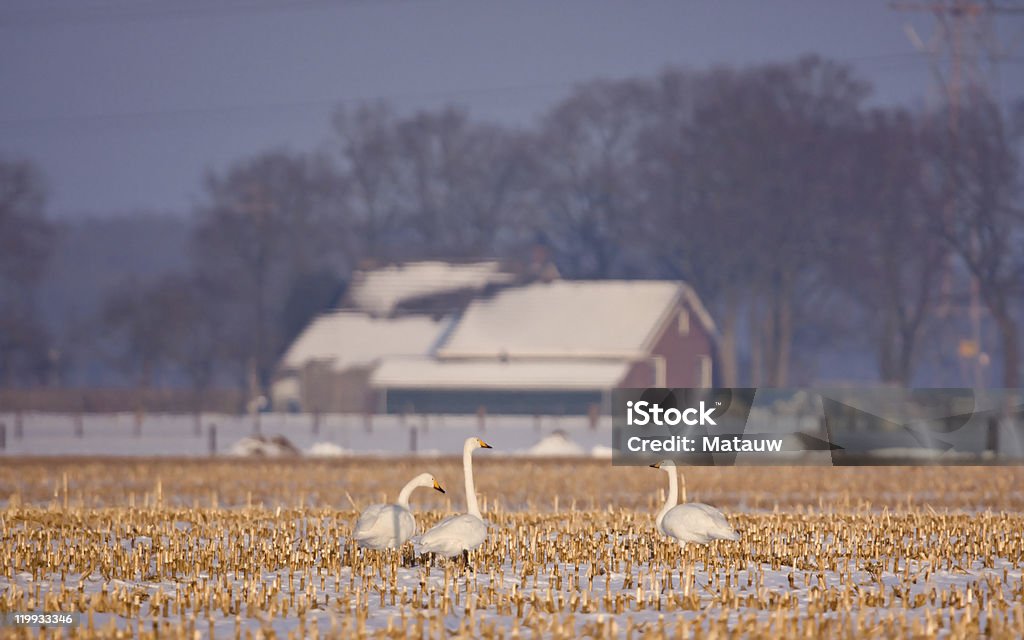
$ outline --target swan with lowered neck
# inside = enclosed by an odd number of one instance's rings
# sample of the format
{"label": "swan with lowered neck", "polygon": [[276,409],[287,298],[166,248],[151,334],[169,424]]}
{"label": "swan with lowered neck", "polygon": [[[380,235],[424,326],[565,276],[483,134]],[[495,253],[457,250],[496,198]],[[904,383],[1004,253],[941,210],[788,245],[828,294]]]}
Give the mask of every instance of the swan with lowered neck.
{"label": "swan with lowered neck", "polygon": [[739,540],[740,536],[729,524],[724,515],[718,510],[708,505],[699,503],[686,503],[685,477],[683,477],[682,504],[678,504],[679,492],[675,464],[670,460],[665,460],[650,466],[665,471],[669,476],[669,493],[665,503],[656,518],[656,526],[659,532],[678,541],[682,546],[687,543],[706,544],[714,540]]}
{"label": "swan with lowered neck", "polygon": [[430,473],[421,473],[408,482],[401,491],[395,504],[376,504],[369,507],[362,513],[356,523],[352,536],[360,546],[373,549],[398,548],[415,533],[415,519],[409,507],[409,499],[414,490],[419,487],[432,488],[442,493],[446,492]]}
{"label": "swan with lowered neck", "polygon": [[471,437],[464,442],[463,462],[467,507],[467,513],[448,517],[420,536],[417,541],[417,551],[421,553],[432,553],[449,557],[474,549],[483,543],[487,534],[487,524],[483,519],[478,505],[472,470],[472,454],[476,449],[492,447],[479,438]]}

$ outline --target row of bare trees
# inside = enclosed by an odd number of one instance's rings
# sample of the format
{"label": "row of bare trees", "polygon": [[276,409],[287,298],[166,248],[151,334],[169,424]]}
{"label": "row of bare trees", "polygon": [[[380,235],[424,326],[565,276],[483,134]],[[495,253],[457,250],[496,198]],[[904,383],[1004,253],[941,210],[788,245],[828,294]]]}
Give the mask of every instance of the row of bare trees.
{"label": "row of bare trees", "polygon": [[0,385],[8,384],[16,378],[28,379],[36,383],[46,383],[49,336],[38,314],[34,298],[36,287],[42,276],[52,247],[53,227],[44,214],[44,187],[42,177],[32,164],[25,161],[0,159]]}
{"label": "row of bare trees", "polygon": [[266,388],[280,353],[313,313],[332,303],[341,283],[363,259],[513,257],[538,240],[548,245],[565,277],[581,278],[683,278],[694,285],[720,325],[718,364],[722,384],[787,385],[811,381],[793,370],[817,353],[844,344],[871,350],[880,381],[912,384],[924,352],[956,352],[968,282],[973,280],[999,338],[993,356],[1002,366],[1002,385],[1019,387],[1019,309],[1024,260],[1024,219],[1021,215],[1020,131],[1000,107],[977,94],[954,112],[867,107],[870,86],[844,65],[811,56],[793,62],[699,72],[671,69],[655,77],[593,82],[579,87],[528,130],[478,122],[457,108],[403,115],[380,103],[337,111],[326,150],[315,153],[268,152],[210,174],[195,220],[191,273],[122,292],[107,301],[103,322],[116,330],[140,380],[160,366],[173,366],[199,389],[228,374],[242,384]]}

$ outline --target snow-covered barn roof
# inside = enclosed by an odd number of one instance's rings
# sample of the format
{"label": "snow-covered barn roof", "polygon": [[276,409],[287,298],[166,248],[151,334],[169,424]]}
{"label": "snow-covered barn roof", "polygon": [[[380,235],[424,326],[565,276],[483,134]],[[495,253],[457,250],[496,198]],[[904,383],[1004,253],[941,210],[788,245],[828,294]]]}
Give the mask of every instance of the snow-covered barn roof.
{"label": "snow-covered barn roof", "polygon": [[455,263],[440,261],[423,261],[396,265],[358,272],[354,276],[347,296],[353,308],[379,315],[388,315],[403,301],[426,296],[462,290],[480,291],[489,285],[512,282],[515,276],[502,270],[499,261],[486,261],[467,263]]}
{"label": "snow-covered barn roof", "polygon": [[390,358],[382,361],[371,376],[370,384],[376,388],[483,389],[554,390],[603,390],[615,387],[626,375],[630,363],[611,361],[548,360],[519,361],[477,360],[442,361],[430,358]]}
{"label": "snow-covered barn roof", "polygon": [[450,336],[436,353],[443,359],[476,358],[633,358],[648,351],[658,332],[677,304],[684,301],[709,333],[715,335],[715,327],[709,315],[691,288],[679,282],[661,281],[559,281],[502,289],[491,298],[473,301],[458,322]]}
{"label": "snow-covered barn roof", "polygon": [[340,371],[352,367],[371,365],[388,356],[415,356],[427,354],[450,323],[451,319],[435,320],[427,316],[413,316],[394,318],[375,318],[360,312],[339,311],[318,316],[292,344],[281,361],[282,369],[298,369],[313,361],[326,362],[334,369]]}

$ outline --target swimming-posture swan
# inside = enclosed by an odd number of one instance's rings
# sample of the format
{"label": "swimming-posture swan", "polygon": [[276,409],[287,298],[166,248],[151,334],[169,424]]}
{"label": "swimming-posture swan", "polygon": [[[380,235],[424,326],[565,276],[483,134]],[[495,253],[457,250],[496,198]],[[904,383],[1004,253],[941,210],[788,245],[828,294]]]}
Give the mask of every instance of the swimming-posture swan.
{"label": "swimming-posture swan", "polygon": [[739,534],[731,527],[722,513],[709,505],[697,503],[686,503],[685,478],[683,478],[683,504],[677,504],[679,493],[675,464],[669,459],[649,466],[665,471],[669,476],[669,492],[666,502],[656,518],[656,526],[659,532],[676,540],[682,545],[689,543],[706,544],[715,539],[739,540]]}
{"label": "swimming-posture swan", "polygon": [[415,519],[409,508],[409,499],[413,491],[419,487],[428,487],[445,494],[444,489],[430,473],[421,473],[408,482],[401,491],[395,504],[376,504],[369,507],[360,515],[353,532],[353,537],[360,546],[373,549],[398,548],[415,533]]}
{"label": "swimming-posture swan", "polygon": [[471,437],[464,442],[463,462],[467,503],[467,513],[448,517],[420,536],[417,545],[417,550],[422,553],[430,552],[449,557],[474,549],[484,542],[487,532],[487,525],[482,518],[477,502],[472,469],[472,452],[479,448],[493,448],[479,438]]}

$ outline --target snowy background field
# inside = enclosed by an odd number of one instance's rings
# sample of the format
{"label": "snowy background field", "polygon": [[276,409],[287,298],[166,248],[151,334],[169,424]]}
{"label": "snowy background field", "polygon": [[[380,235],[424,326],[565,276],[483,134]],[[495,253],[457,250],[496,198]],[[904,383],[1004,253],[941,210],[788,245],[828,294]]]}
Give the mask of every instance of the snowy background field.
{"label": "snowy background field", "polygon": [[[473,415],[392,415],[262,413],[258,417],[233,414],[178,415],[117,413],[113,414],[0,413],[0,456],[111,456],[118,457],[299,456],[316,457],[359,456],[391,457],[408,455],[429,457],[457,454],[466,437],[480,435],[489,441],[500,455],[611,458],[612,418],[602,415],[594,423],[584,416],[489,415],[483,418]],[[1000,422],[997,451],[987,452],[984,420],[979,419],[952,433],[942,433],[940,447],[932,448],[935,437],[928,429],[912,426],[881,432],[839,432],[830,436],[849,452],[874,456],[883,464],[894,460],[953,463],[1002,461],[1011,463],[1024,460],[1024,427],[1007,420]],[[789,436],[797,431],[823,438],[819,416],[781,413],[759,409],[752,412],[742,432]],[[771,456],[774,463],[832,464],[829,452],[789,452],[793,440],[787,440],[785,452]],[[739,454],[736,463],[764,463],[763,454]]]}
{"label": "snowy background field", "polygon": [[412,455],[432,456],[459,453],[465,438],[479,434],[503,454],[611,457],[611,418],[602,416],[594,427],[585,416],[487,416],[482,423],[477,416],[453,415],[417,416],[325,414],[318,419],[311,414],[261,413],[258,422],[251,416],[204,414],[197,423],[195,416],[156,414],[144,416],[137,431],[135,414],[67,414],[23,413],[20,430],[16,429],[17,415],[0,413],[0,424],[6,425],[6,445],[0,455],[15,456],[116,456],[195,457],[211,455],[210,429],[215,430],[215,455],[284,455],[290,452],[267,442],[264,447],[253,441],[257,436],[269,440],[282,435],[300,454],[315,456],[362,455],[381,456]]}

